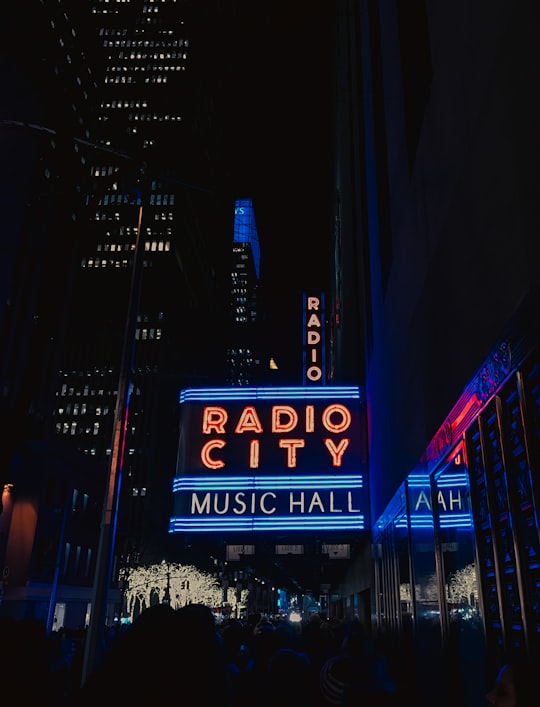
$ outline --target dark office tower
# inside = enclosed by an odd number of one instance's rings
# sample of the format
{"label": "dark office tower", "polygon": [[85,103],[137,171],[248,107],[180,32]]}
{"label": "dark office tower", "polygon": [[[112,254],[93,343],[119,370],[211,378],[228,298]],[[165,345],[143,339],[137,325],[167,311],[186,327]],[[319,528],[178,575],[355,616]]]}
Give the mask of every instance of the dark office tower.
{"label": "dark office tower", "polygon": [[[176,449],[178,391],[182,386],[208,380],[216,369],[213,342],[219,327],[215,293],[220,286],[218,236],[225,233],[213,187],[211,143],[204,140],[212,132],[210,103],[198,85],[204,78],[197,68],[197,81],[191,75],[192,36],[201,37],[204,31],[189,14],[189,4],[169,0],[160,3],[149,0],[136,3],[90,2],[88,20],[95,28],[95,57],[102,74],[98,83],[97,133],[94,146],[87,146],[88,179],[77,218],[78,253],[68,333],[58,385],[54,421],[55,433],[96,462],[96,472],[106,478],[106,471],[117,453],[121,453],[122,484],[118,552],[143,560],[162,559],[168,515],[161,500],[168,496]],[[116,451],[114,432],[125,429],[121,452]],[[198,181],[205,175],[210,183]]]}
{"label": "dark office tower", "polygon": [[23,0],[5,7],[0,30],[0,86],[2,94],[0,113],[0,146],[3,167],[0,176],[0,208],[2,215],[0,242],[0,420],[3,440],[0,456],[0,481],[10,482],[8,467],[11,454],[23,440],[41,436],[48,402],[47,383],[55,369],[55,351],[59,341],[58,333],[67,300],[65,293],[76,235],[73,213],[78,199],[77,185],[87,170],[81,142],[89,140],[96,87],[93,68],[88,62],[80,29],[64,11],[61,3],[53,3],[47,11],[40,3],[32,3],[32,23],[28,22],[28,3]]}
{"label": "dark office tower", "polygon": [[226,381],[228,385],[239,386],[250,385],[257,381],[257,372],[261,365],[258,350],[258,327],[260,319],[260,313],[258,309],[258,295],[260,272],[260,249],[252,201],[248,199],[238,199],[235,204],[230,296],[230,322],[229,341],[227,351],[227,366]]}

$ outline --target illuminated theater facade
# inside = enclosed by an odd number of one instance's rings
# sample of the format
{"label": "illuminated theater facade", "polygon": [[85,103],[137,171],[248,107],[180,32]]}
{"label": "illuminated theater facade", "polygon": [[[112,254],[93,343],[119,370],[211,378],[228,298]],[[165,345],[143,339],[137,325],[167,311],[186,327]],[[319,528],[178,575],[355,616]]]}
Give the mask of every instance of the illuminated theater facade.
{"label": "illuminated theater facade", "polygon": [[174,515],[170,521],[170,532],[223,532],[344,531],[348,533],[363,531],[369,525],[368,492],[362,430],[360,389],[356,387],[311,386],[292,388],[236,388],[188,389],[181,392],[180,439],[176,476],[173,483]]}

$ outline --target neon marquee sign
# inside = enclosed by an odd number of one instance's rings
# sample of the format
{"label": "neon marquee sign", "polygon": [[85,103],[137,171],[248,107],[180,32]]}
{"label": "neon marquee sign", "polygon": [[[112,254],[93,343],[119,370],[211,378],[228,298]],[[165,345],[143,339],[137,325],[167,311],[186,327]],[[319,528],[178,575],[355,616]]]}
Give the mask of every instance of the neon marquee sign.
{"label": "neon marquee sign", "polygon": [[170,532],[231,530],[356,529],[364,529],[367,506],[367,492],[364,485],[365,455],[362,444],[359,389],[354,387],[264,388],[190,389],[181,393],[181,418],[177,473],[173,483],[175,515],[170,521]]}

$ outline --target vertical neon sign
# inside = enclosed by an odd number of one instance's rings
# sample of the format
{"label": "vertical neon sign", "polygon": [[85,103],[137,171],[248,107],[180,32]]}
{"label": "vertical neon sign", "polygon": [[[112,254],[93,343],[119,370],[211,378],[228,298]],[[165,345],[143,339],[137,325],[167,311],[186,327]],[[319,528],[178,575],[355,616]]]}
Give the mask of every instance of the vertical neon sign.
{"label": "vertical neon sign", "polygon": [[325,383],[325,330],[324,293],[311,293],[303,292],[303,385],[320,385]]}

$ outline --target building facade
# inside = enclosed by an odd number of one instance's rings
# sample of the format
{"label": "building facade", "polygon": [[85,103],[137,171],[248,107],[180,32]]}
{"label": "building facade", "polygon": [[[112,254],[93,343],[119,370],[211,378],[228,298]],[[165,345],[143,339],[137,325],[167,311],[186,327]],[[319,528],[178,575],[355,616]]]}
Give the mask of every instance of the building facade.
{"label": "building facade", "polygon": [[[532,90],[540,65],[537,42],[538,20],[533,3],[488,5],[480,2],[463,13],[454,6],[423,3],[339,2],[337,24],[335,187],[332,371],[338,383],[358,374],[366,383],[374,572],[371,615],[376,628],[401,655],[400,670],[416,704],[430,704],[435,693],[447,704],[474,705],[482,701],[499,665],[509,653],[535,654],[540,629],[538,609],[539,526],[538,517],[538,321],[540,257],[538,242],[538,180],[534,177],[540,149],[536,126],[540,105]],[[363,345],[357,358],[350,356],[349,336]]]}

